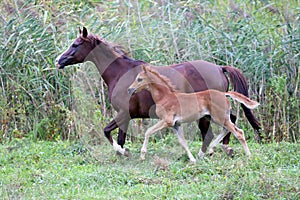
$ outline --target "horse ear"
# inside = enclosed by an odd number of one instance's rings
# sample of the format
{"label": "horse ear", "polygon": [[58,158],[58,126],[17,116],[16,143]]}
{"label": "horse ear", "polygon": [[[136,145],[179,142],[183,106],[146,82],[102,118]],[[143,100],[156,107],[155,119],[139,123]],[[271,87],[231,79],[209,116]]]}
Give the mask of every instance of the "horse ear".
{"label": "horse ear", "polygon": [[79,28],[78,27],[79,31],[80,36],[82,33],[82,31],[80,27]]}
{"label": "horse ear", "polygon": [[83,38],[86,38],[88,36],[88,32],[86,28],[84,26],[83,29],[82,34]]}

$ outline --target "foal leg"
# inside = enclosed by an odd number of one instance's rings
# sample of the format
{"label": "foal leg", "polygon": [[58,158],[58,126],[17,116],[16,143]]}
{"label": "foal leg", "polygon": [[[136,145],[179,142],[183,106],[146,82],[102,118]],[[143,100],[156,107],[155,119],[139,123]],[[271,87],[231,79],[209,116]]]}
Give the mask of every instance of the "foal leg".
{"label": "foal leg", "polygon": [[191,163],[195,164],[196,162],[196,160],[190,151],[188,147],[187,142],[184,137],[183,127],[181,126],[174,126],[174,130],[176,133],[178,137],[178,140],[179,142],[186,152],[189,158]]}
{"label": "foal leg", "polygon": [[240,129],[236,126],[231,121],[227,120],[224,124],[225,127],[234,134],[234,135],[241,143],[244,149],[247,156],[250,157],[251,155],[251,154],[248,147],[247,142],[246,142],[243,130]]}
{"label": "foal leg", "polygon": [[[220,143],[221,140],[225,137],[226,133],[224,132],[223,132],[217,136],[213,141],[213,142],[209,144],[208,148],[209,152],[213,151],[213,148],[219,143]],[[203,152],[200,150],[198,154],[199,159],[200,158],[203,158],[205,156],[205,152]]]}
{"label": "foal leg", "polygon": [[[202,134],[203,144],[201,150],[198,155],[200,154],[203,155],[199,157],[203,157],[205,154],[210,144],[214,137],[211,126],[210,125],[211,120],[211,116],[207,116],[205,117],[200,119],[199,122],[199,129],[200,129]],[[227,144],[223,149],[226,153],[227,155],[231,155],[232,157],[233,151],[231,154],[231,149],[230,149],[228,144],[229,142],[230,133],[229,132],[226,136],[229,138],[226,140]],[[209,148],[209,153],[211,156],[214,152],[214,146],[213,148]],[[225,138],[224,140],[223,138],[223,144],[224,142]]]}
{"label": "foal leg", "polygon": [[[229,148],[229,144],[231,132],[228,132],[226,136],[223,138],[223,142],[222,147],[224,151],[225,151],[228,156],[234,157],[234,149],[230,147]],[[235,115],[231,114],[230,115],[231,123],[232,121],[235,125],[236,119],[237,119]],[[225,131],[227,130],[222,130]]]}
{"label": "foal leg", "polygon": [[145,155],[147,152],[147,146],[149,141],[149,137],[157,131],[162,129],[166,127],[168,127],[168,125],[164,120],[160,120],[160,121],[151,127],[147,129],[146,134],[145,132],[145,137],[142,148],[141,149],[141,154],[140,156],[141,160],[145,160]]}

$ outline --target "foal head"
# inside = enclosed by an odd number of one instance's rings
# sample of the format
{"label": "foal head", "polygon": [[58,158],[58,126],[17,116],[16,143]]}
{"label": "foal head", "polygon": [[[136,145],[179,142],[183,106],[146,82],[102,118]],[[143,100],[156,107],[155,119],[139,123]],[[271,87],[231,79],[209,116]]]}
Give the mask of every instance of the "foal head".
{"label": "foal head", "polygon": [[133,94],[140,91],[144,89],[149,90],[150,90],[150,87],[158,87],[162,88],[162,87],[169,91],[173,92],[177,92],[177,91],[168,78],[160,74],[155,70],[150,67],[152,66],[142,65],[142,72],[139,73],[136,78],[134,82],[129,86],[128,91],[129,94]]}
{"label": "foal head", "polygon": [[139,73],[136,78],[134,82],[130,85],[128,89],[128,93],[131,95],[140,91],[144,89],[145,89],[149,90],[149,85],[151,82],[151,80],[148,73],[148,69],[151,67],[144,65],[142,65],[142,72]]}

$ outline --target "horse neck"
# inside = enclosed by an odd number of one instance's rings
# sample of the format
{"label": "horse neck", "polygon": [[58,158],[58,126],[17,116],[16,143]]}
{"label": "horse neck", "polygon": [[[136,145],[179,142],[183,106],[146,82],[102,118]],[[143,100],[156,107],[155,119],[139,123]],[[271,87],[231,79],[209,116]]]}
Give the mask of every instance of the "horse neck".
{"label": "horse neck", "polygon": [[161,83],[151,83],[150,86],[150,92],[155,103],[161,100],[166,96],[172,95],[174,92],[170,90],[170,88]]}
{"label": "horse neck", "polygon": [[126,57],[122,55],[119,55],[112,50],[104,44],[98,44],[92,51],[89,55],[87,59],[87,61],[89,61],[93,62],[96,66],[104,81],[111,91],[115,86],[116,83],[122,75],[123,75],[131,69],[140,64],[142,64],[138,62],[136,63]]}
{"label": "horse neck", "polygon": [[104,44],[100,43],[100,44],[95,46],[95,47],[89,54],[87,58],[87,61],[89,61],[93,62],[96,66],[100,74],[102,75],[110,65],[117,60],[119,56],[114,52],[109,47]]}

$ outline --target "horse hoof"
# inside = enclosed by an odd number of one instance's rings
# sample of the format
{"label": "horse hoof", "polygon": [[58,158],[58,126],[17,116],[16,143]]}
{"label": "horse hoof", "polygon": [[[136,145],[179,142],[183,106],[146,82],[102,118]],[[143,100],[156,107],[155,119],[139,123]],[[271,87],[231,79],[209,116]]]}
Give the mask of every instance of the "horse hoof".
{"label": "horse hoof", "polygon": [[203,153],[202,151],[198,153],[198,155],[199,159],[203,159],[205,155],[205,153]]}
{"label": "horse hoof", "polygon": [[120,156],[131,157],[131,154],[128,148],[126,148],[125,150],[124,148],[124,153],[122,153],[118,151],[116,151],[116,155]]}

